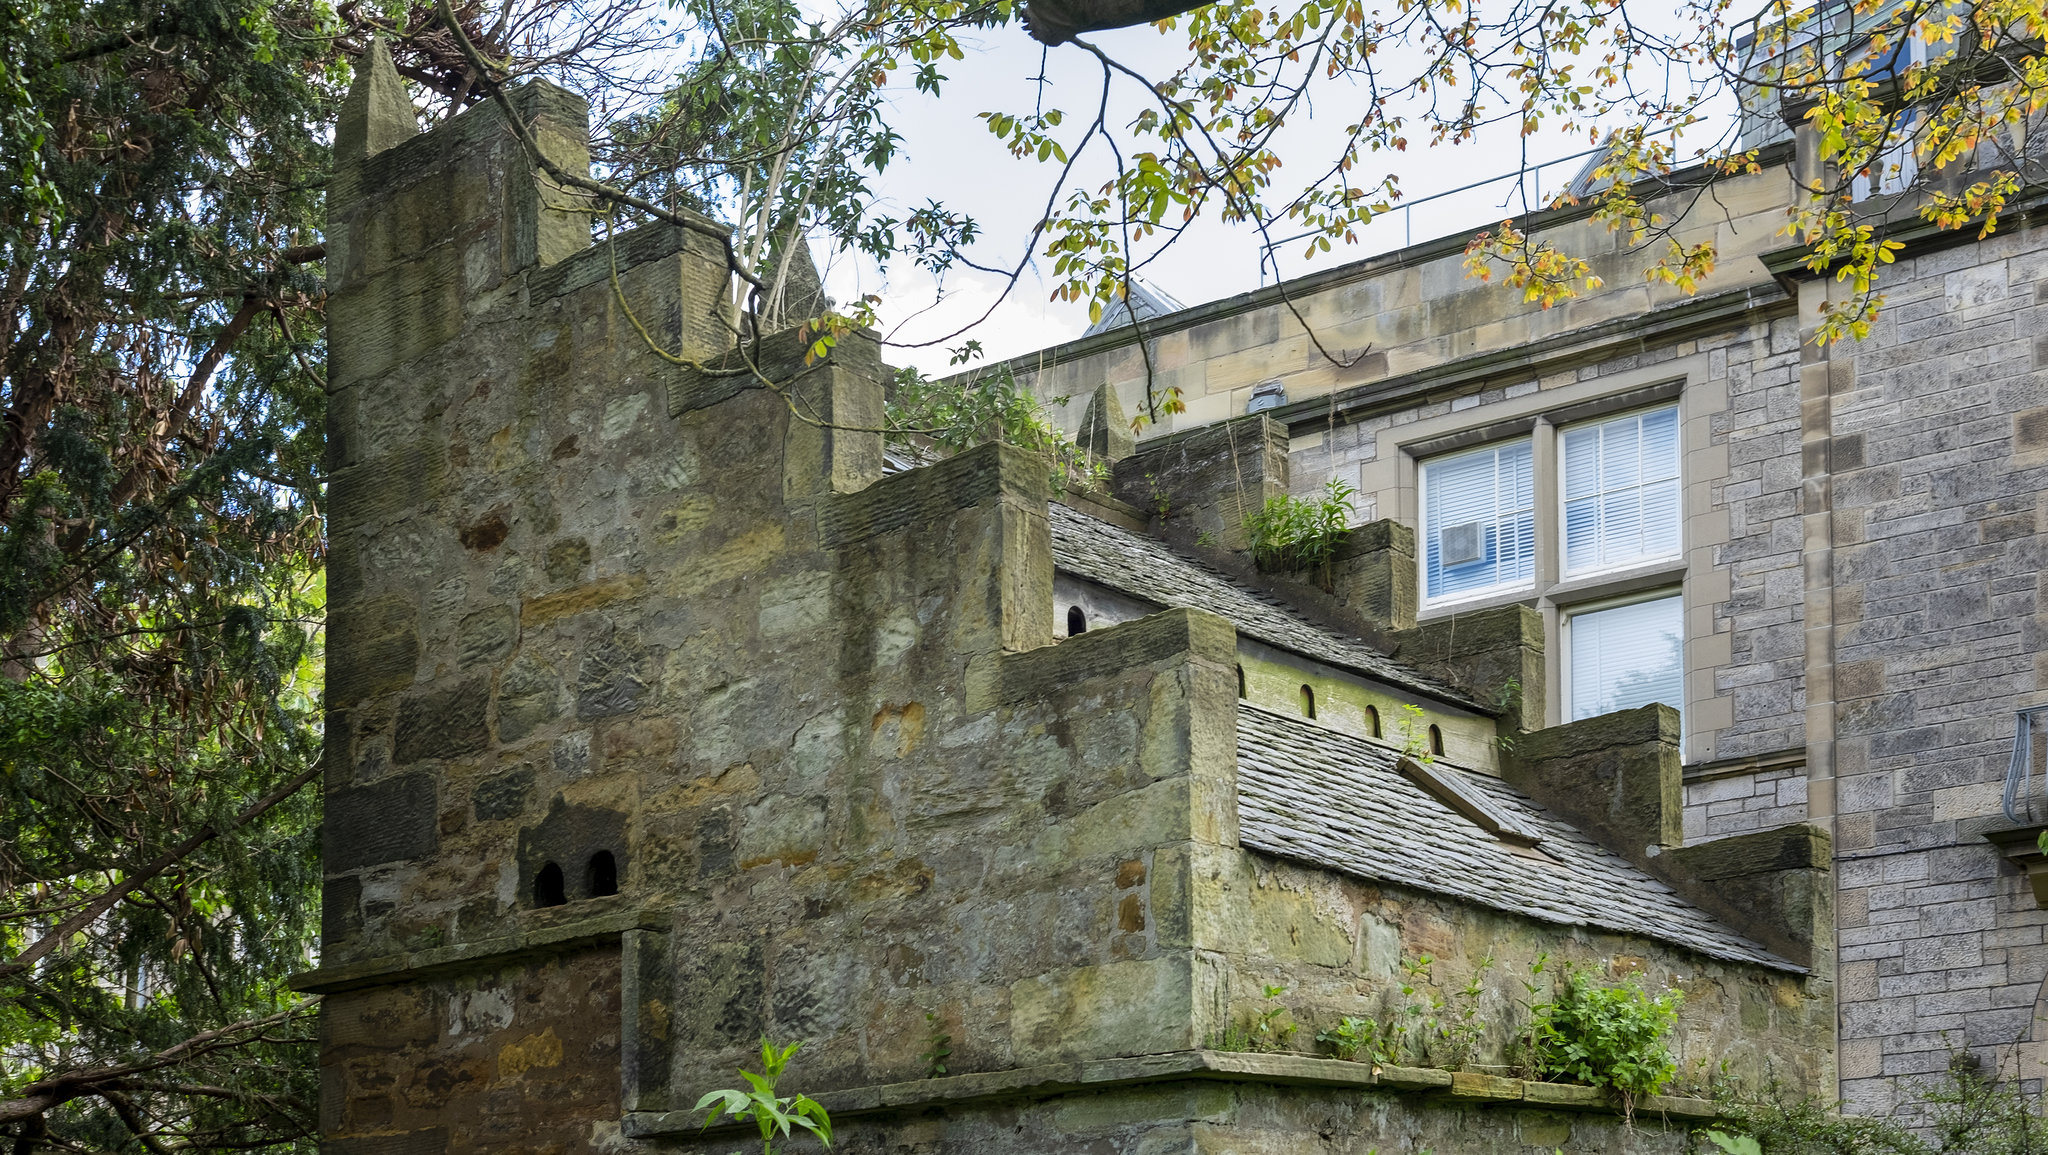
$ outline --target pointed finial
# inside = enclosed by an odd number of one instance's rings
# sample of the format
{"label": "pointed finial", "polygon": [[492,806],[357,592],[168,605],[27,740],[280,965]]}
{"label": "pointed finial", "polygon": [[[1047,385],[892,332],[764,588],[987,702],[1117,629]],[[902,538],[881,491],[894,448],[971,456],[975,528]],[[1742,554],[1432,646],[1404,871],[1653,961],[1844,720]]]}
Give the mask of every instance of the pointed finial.
{"label": "pointed finial", "polygon": [[1106,383],[1098,387],[1088,404],[1077,439],[1080,447],[1096,457],[1111,463],[1130,456],[1135,451],[1134,440],[1127,416],[1113,385]]}
{"label": "pointed finial", "polygon": [[343,103],[335,131],[334,148],[336,161],[358,160],[388,149],[417,134],[419,129],[412,102],[396,70],[389,50],[381,36],[373,36],[363,56],[357,62],[354,81]]}

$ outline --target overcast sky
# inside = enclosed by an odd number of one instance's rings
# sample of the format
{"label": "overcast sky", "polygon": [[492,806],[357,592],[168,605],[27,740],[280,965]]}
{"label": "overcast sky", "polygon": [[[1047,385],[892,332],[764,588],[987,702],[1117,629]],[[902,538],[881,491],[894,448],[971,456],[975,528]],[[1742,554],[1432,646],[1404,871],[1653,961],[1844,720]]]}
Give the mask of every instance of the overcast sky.
{"label": "overcast sky", "polygon": [[[1068,112],[1067,126],[1078,136],[1101,92],[1101,68],[1093,57],[1070,45],[1044,52],[1019,26],[983,31],[965,61],[950,62],[948,87],[938,101],[907,90],[895,99],[894,123],[904,138],[902,155],[882,177],[879,190],[897,213],[932,199],[977,218],[985,236],[974,256],[983,264],[1009,266],[1023,256],[1029,228],[1042,215],[1057,167],[1012,159],[976,114],[990,109],[1026,113],[1039,104]],[[902,345],[886,354],[892,362],[939,372],[947,367],[946,348],[970,336],[980,340],[991,360],[1027,352],[1077,337],[1089,323],[1084,305],[1048,301],[1051,287],[1034,261],[1000,305],[1001,279],[961,269],[950,273],[938,304],[931,279],[906,265],[886,279],[843,256],[827,267],[828,290],[842,301],[870,291],[882,294],[889,337]],[[1407,203],[1488,178],[1503,178],[1480,188],[1384,215],[1361,233],[1360,244],[1305,261],[1299,243],[1280,246],[1280,268],[1291,274],[1348,262],[1436,237],[1473,232],[1523,209],[1514,191],[1521,153],[1533,164],[1582,153],[1589,140],[1549,132],[1525,142],[1505,127],[1463,146],[1370,157],[1353,176],[1365,188],[1378,179],[1373,163],[1396,165]],[[1140,274],[1189,306],[1255,289],[1262,284],[1261,239],[1252,228],[1210,224],[1199,224]],[[1275,174],[1278,182],[1307,180],[1333,157],[1342,127],[1357,120],[1353,90],[1326,83],[1311,115],[1290,125],[1280,155],[1293,165]],[[1090,35],[1098,46],[1150,78],[1165,75],[1184,50],[1184,39],[1146,27]],[[1111,89],[1110,122],[1120,126],[1134,114],[1140,94],[1126,79]],[[1113,170],[1099,140],[1078,170],[1084,187],[1098,187]],[[1541,195],[1559,190],[1584,162],[1581,158],[1540,169]],[[948,337],[992,308],[993,312],[962,336]],[[1047,81],[1037,85],[1042,58]]]}

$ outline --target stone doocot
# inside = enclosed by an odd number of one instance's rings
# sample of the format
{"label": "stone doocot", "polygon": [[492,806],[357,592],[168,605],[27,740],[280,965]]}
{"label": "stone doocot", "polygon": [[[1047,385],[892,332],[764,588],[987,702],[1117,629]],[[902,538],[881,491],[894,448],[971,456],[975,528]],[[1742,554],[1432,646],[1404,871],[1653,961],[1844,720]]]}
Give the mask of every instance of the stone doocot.
{"label": "stone doocot", "polygon": [[[1540,628],[1512,608],[1456,638],[1366,613],[1402,584],[1361,554],[1350,604],[1167,549],[1113,496],[1050,498],[1042,462],[1003,446],[888,475],[878,425],[885,373],[871,344],[851,340],[812,364],[793,333],[762,342],[758,377],[734,372],[718,312],[725,281],[716,227],[649,227],[594,248],[576,198],[540,179],[494,104],[419,135],[388,57],[373,47],[346,109],[330,203],[330,618],[323,956],[298,986],[321,993],[322,1150],[351,1154],[731,1148],[743,1135],[699,1132],[698,1094],[734,1083],[763,1036],[805,1044],[786,1082],[831,1104],[848,1151],[1331,1152],[1680,1152],[1714,1108],[1697,1098],[1651,1097],[1626,1121],[1602,1092],[1506,1078],[1523,977],[1539,955],[1687,994],[1673,1044],[1690,1077],[1718,1066],[1815,1090],[1833,1083],[1833,945],[1824,833],[1795,825],[1698,860],[1683,856],[1675,715],[1661,708],[1557,729],[1504,766],[1486,735],[1542,728]],[[1343,1015],[1395,1013],[1406,962],[1434,958],[1425,993],[1447,996],[1478,974],[1484,1031],[1464,1072],[1315,1058],[1311,1035]],[[585,164],[585,109],[569,94],[537,82],[510,93],[511,108],[557,164]],[[1442,762],[1425,766],[1373,732],[1366,708],[1399,702],[1449,735]],[[1279,1055],[1220,1052],[1213,1045],[1269,1003],[1275,985],[1299,1028]],[[1331,717],[1313,722],[1279,711],[1293,677],[1321,677]],[[1368,829],[1381,802],[1405,815],[1398,847],[1318,816],[1329,803]],[[1225,503],[1247,477],[1179,481],[1187,499]],[[1117,575],[1118,557],[1156,567],[1157,587]],[[1285,485],[1285,430],[1275,452],[1258,485]],[[937,1033],[951,1040],[944,1077],[925,1058]],[[1078,634],[1065,614],[1121,605]],[[1524,698],[1488,697],[1513,677]]]}

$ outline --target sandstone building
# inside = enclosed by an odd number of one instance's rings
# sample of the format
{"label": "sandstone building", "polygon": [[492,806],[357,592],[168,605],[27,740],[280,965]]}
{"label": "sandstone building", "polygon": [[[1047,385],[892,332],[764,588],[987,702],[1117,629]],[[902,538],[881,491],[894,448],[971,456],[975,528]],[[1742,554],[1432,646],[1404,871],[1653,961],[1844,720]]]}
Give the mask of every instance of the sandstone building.
{"label": "sandstone building", "polygon": [[[1993,235],[1931,229],[1895,194],[1889,235],[1908,244],[1884,277],[1885,308],[1868,339],[1821,348],[1812,341],[1818,306],[1844,286],[1809,273],[1784,230],[1807,146],[1772,116],[1745,126],[1765,148],[1763,172],[1702,189],[1701,173],[1676,173],[1658,206],[1686,244],[1712,238],[1722,259],[1695,296],[1645,281],[1647,260],[1575,208],[1535,214],[1520,225],[1594,261],[1605,288],[1545,312],[1465,274],[1463,234],[1305,276],[1286,287],[1327,357],[1273,289],[1144,318],[1154,389],[1181,388],[1189,409],[1145,431],[1139,454],[1169,457],[1221,429],[1265,425],[1293,492],[1311,496],[1333,477],[1356,486],[1367,533],[1397,536],[1398,570],[1419,587],[1379,620],[1428,636],[1515,606],[1525,613],[1549,692],[1525,726],[1559,726],[1615,706],[1658,701],[1682,710],[1683,822],[1666,849],[1803,823],[1832,836],[1839,1092],[1849,1109],[1884,1114],[1963,1047],[1987,1070],[2039,1087],[2048,1058],[2048,914],[2035,838],[2048,818],[2033,712],[2048,704],[2041,574],[2048,456],[2048,234],[2038,230],[2041,199],[2018,203]],[[1111,387],[1127,409],[1143,403],[1147,361],[1128,323],[1013,362],[1043,397]],[[1234,507],[1154,527],[1181,540],[1234,523]]]}
{"label": "sandstone building", "polygon": [[[861,341],[807,365],[796,333],[765,339],[755,373],[735,373],[717,313],[726,275],[710,232],[653,226],[597,247],[573,198],[542,180],[491,104],[419,134],[389,62],[373,52],[346,107],[330,199],[330,704],[322,966],[322,1136],[334,1153],[732,1149],[690,1106],[749,1060],[761,1036],[805,1043],[788,1082],[831,1105],[845,1150],[941,1152],[1680,1152],[1715,1109],[1695,1095],[1710,1074],[1868,1097],[1928,1061],[1948,1028],[1987,1048],[2029,1039],[2043,948],[2031,889],[1992,841],[2012,714],[2033,695],[2035,460],[2048,439],[2033,393],[2029,235],[1918,253],[1876,341],[1828,353],[1800,340],[1802,282],[1770,243],[1789,191],[1780,169],[1722,189],[1723,273],[1695,299],[1630,286],[1619,250],[1604,294],[1541,313],[1464,278],[1451,241],[1329,271],[1294,290],[1345,365],[1321,357],[1263,295],[1142,318],[1153,365],[1188,393],[1190,412],[1131,444],[1123,420],[1146,386],[1129,326],[1026,360],[1041,390],[1076,394],[1073,429],[1114,463],[1112,492],[1050,494],[1042,462],[1002,446],[900,469],[878,436],[886,372]],[[1604,1092],[1511,1077],[1536,960],[1686,992],[1672,1040],[1684,1081],[1624,1120]],[[1326,582],[1255,572],[1238,553],[1247,509],[1350,477],[1368,503]],[[1347,1015],[1386,1018],[1478,983],[1469,1053],[1372,1063],[1316,1057],[1311,1035]],[[584,108],[564,91],[533,83],[512,104],[556,164],[587,164]],[[1274,1052],[1231,1045],[1276,1005],[1300,1028]],[[1600,480],[1588,491],[1574,470],[1590,435]],[[656,356],[633,320],[689,361]]]}

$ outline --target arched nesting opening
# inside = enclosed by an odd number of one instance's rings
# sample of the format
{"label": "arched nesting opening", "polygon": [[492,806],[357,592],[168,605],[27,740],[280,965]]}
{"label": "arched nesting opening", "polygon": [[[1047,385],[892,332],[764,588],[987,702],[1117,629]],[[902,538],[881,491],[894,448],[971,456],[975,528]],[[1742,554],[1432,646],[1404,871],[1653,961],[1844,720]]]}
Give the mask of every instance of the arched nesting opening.
{"label": "arched nesting opening", "polygon": [[599,850],[590,857],[586,872],[586,889],[591,898],[614,895],[619,892],[618,871],[615,857],[610,850]]}
{"label": "arched nesting opening", "polygon": [[539,907],[552,907],[566,904],[567,898],[563,871],[557,863],[547,861],[537,873],[533,887],[534,904]]}

